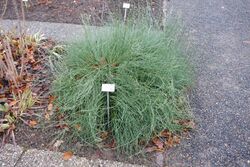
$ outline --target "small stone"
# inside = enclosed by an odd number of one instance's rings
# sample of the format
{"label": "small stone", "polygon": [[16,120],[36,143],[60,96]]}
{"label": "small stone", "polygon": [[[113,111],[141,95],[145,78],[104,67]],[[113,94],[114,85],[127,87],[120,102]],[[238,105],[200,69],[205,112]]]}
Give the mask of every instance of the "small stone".
{"label": "small stone", "polygon": [[84,145],[79,142],[76,143],[76,148],[79,149],[83,148],[81,147]]}
{"label": "small stone", "polygon": [[58,140],[54,143],[53,147],[55,148],[59,148],[64,141],[62,140]]}

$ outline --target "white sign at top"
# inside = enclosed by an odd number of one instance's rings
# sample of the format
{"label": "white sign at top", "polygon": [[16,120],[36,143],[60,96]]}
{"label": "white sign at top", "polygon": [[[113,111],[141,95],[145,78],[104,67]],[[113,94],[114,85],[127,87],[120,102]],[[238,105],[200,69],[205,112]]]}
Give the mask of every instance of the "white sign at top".
{"label": "white sign at top", "polygon": [[123,8],[128,9],[130,8],[130,4],[128,3],[123,3]]}
{"label": "white sign at top", "polygon": [[114,92],[115,90],[115,84],[102,84],[102,92]]}

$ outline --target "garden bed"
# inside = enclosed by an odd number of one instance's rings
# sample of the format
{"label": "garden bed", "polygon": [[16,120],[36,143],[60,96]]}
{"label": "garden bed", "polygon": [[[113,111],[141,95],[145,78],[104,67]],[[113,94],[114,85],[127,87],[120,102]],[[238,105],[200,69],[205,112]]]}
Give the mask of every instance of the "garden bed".
{"label": "garden bed", "polygon": [[[52,111],[53,99],[50,91],[51,89],[51,82],[53,79],[50,67],[49,68],[51,54],[60,53],[54,48],[58,48],[61,45],[56,45],[53,41],[40,38],[39,44],[33,40],[33,36],[26,36],[28,40],[33,42],[26,43],[29,49],[25,51],[24,57],[25,59],[25,69],[22,75],[19,76],[23,79],[19,82],[16,88],[9,78],[1,76],[0,83],[0,106],[1,104],[0,113],[0,141],[1,145],[5,143],[17,144],[25,148],[35,148],[43,150],[59,151],[62,152],[72,151],[74,155],[83,156],[90,159],[95,159],[97,158],[109,160],[115,160],[125,162],[144,164],[150,165],[149,157],[146,159],[139,156],[128,159],[125,155],[119,154],[108,149],[95,148],[84,145],[77,140],[69,141],[64,137],[70,134],[70,130],[65,124],[61,115]],[[15,65],[18,73],[20,72],[21,64],[21,55],[18,54],[21,41],[14,33],[8,33],[8,34],[1,35],[0,41],[0,55],[4,54],[6,50],[3,49],[3,39],[5,39],[5,35],[10,39],[10,46],[13,58],[14,58],[13,62]],[[21,103],[18,98],[13,97],[14,92],[18,91],[23,95],[26,89],[30,89],[32,93],[32,98],[36,99],[36,102],[31,106],[25,110],[23,115],[13,116],[16,111],[16,109]],[[9,104],[10,111],[3,111],[2,108],[6,103]],[[13,118],[14,122],[9,122],[7,118]],[[0,57],[1,59],[5,61],[6,57]],[[7,129],[5,125],[10,125]],[[28,103],[26,101],[22,103]]]}
{"label": "garden bed", "polygon": [[[47,39],[43,39],[39,36],[26,36],[22,33],[16,36],[5,34],[7,38],[2,36],[0,60],[8,65],[6,56],[11,50],[13,58],[13,67],[18,75],[14,78],[6,78],[9,72],[1,74],[6,77],[1,79],[1,112],[0,132],[4,134],[2,142],[12,142],[24,147],[32,148],[45,149],[64,152],[71,151],[76,155],[83,156],[93,159],[98,158],[141,164],[152,166],[154,162],[154,152],[162,152],[179,144],[182,136],[188,135],[188,130],[193,128],[194,124],[190,116],[188,102],[185,97],[191,83],[191,71],[182,56],[181,45],[178,40],[178,26],[170,26],[164,32],[161,26],[147,27],[152,24],[151,18],[149,22],[138,21],[134,27],[128,20],[128,26],[123,24],[113,24],[113,28],[104,30],[104,32],[93,32],[88,29],[87,42],[77,41],[65,47]],[[68,1],[57,1],[32,1],[32,5],[24,7],[26,19],[31,20],[76,23],[81,23],[79,10],[88,14],[92,12],[98,15],[91,15],[90,24],[99,25],[109,22],[111,12],[121,14],[121,10],[116,10],[121,3],[110,3],[113,1],[76,1],[72,3]],[[118,88],[111,96],[111,115],[106,113],[106,96],[100,92],[101,84],[107,82],[117,83]],[[9,3],[5,12],[2,11],[4,18],[15,19],[14,6]],[[146,4],[138,0],[132,7],[137,9]],[[20,111],[21,99],[28,100],[23,102],[30,104]],[[152,15],[159,17],[161,12],[153,10]],[[93,11],[87,11],[93,8],[87,5],[95,6]],[[102,7],[107,3],[108,9]],[[51,14],[46,16],[40,15],[46,13]],[[72,11],[64,15],[67,10]],[[7,44],[4,40],[9,42],[10,48]],[[31,91],[27,96],[27,90]],[[151,2],[150,7],[155,3]],[[133,155],[131,159],[127,157]],[[13,9],[11,13],[9,9]]]}
{"label": "garden bed", "polygon": [[[180,136],[187,135],[188,128],[193,128],[193,122],[189,120],[184,120],[181,122],[170,124],[166,122],[166,126],[163,124],[159,125],[161,130],[156,133],[152,136],[150,131],[144,130],[144,133],[149,133],[148,135],[152,137],[152,139],[147,145],[147,146],[143,152],[147,152],[147,158],[140,156],[134,156],[130,159],[124,154],[117,153],[114,149],[116,147],[116,143],[112,138],[112,131],[109,131],[110,129],[105,130],[105,125],[100,137],[103,139],[102,147],[90,147],[76,136],[70,137],[73,133],[78,133],[85,125],[85,121],[77,120],[77,118],[73,118],[72,123],[68,118],[68,114],[57,110],[56,104],[54,104],[54,95],[52,95],[50,91],[52,86],[50,81],[55,79],[52,77],[51,66],[56,58],[65,52],[61,45],[56,45],[54,41],[42,40],[38,45],[34,42],[27,45],[30,49],[26,50],[25,57],[27,60],[25,66],[26,70],[20,87],[22,94],[25,89],[23,88],[30,84],[33,95],[37,96],[38,103],[25,111],[26,115],[19,120],[17,116],[15,123],[11,126],[15,136],[15,141],[13,136],[9,135],[10,140],[6,140],[6,142],[13,142],[18,144],[23,147],[53,150],[54,151],[72,151],[75,155],[84,156],[91,158],[98,158],[122,161],[133,163],[145,164],[150,165],[153,161],[153,156],[152,152],[162,152],[166,149],[168,149],[180,143]],[[4,92],[1,96],[8,100],[1,99],[2,103],[7,102],[14,109],[18,106],[18,102],[14,101],[12,94],[9,93],[10,84],[3,84],[0,91]],[[21,63],[20,55],[15,55],[17,50],[20,45],[20,39],[13,36],[11,36],[11,46],[13,54],[16,59],[14,59],[18,71],[20,71]],[[96,62],[91,60],[89,61],[95,63],[89,66],[95,71],[104,68],[110,60],[102,58]],[[159,93],[156,97],[163,96],[156,101],[162,100],[162,102],[158,102],[154,107],[157,107],[159,104],[162,105],[168,101],[163,100],[169,97]],[[76,52],[74,55],[79,56],[82,54],[76,53],[80,50],[86,52],[77,46],[84,44],[80,43],[67,51]],[[175,59],[172,65],[171,64],[172,59],[169,63],[164,61],[154,60],[157,63],[167,63],[169,66],[165,73],[173,73],[168,69],[177,62]],[[112,63],[111,67],[115,69],[122,65],[122,60],[117,59],[117,62]],[[169,111],[166,107],[166,112],[174,117],[176,116],[181,118],[183,116],[176,114],[180,111]],[[179,124],[185,126],[184,133],[182,132],[172,133],[171,131],[178,129]],[[60,85],[66,88],[63,92],[71,91],[71,86],[67,88],[61,84],[53,88],[60,91]],[[179,101],[177,105],[182,105],[176,109],[172,108],[172,110],[178,110],[185,106],[186,101]],[[144,69],[139,68],[140,75],[144,75],[144,70],[157,68],[153,65],[154,68],[148,67]],[[135,30],[134,34],[129,35],[129,40],[133,39],[138,32],[145,32]],[[132,109],[148,118],[152,119],[140,111],[136,108]],[[153,77],[148,81],[156,83],[154,84],[160,84],[156,82],[158,79]],[[153,93],[152,91],[152,99],[157,91],[152,84]],[[148,82],[146,77],[140,81],[144,86],[144,82]],[[119,45],[121,50],[128,50],[132,48],[126,45],[127,49],[121,49],[122,45]],[[180,72],[171,75],[176,75],[176,77],[182,77]],[[131,64],[131,69],[139,67],[135,64]],[[58,74],[62,77],[67,76],[67,74],[63,74],[62,71]],[[156,123],[147,120],[146,124],[152,123],[152,127]],[[163,77],[154,72],[159,72],[162,70],[158,70],[153,72],[159,77]],[[167,129],[168,125],[170,129],[173,126],[177,126],[170,131]],[[76,81],[82,78],[76,74]],[[131,99],[139,95],[140,91],[136,95],[132,95]],[[138,58],[137,58],[130,63],[138,62]],[[112,40],[109,42],[115,42],[111,39],[107,38],[105,41]],[[79,123],[75,124],[73,120],[80,121]],[[122,27],[121,29],[121,34],[125,33]],[[156,42],[160,42],[159,38],[155,38]],[[147,94],[151,93],[151,91],[143,88],[145,91],[149,91]],[[164,80],[169,76],[167,75],[161,79]],[[161,115],[157,120],[166,121],[163,119],[161,120]],[[133,59],[133,54],[127,59]],[[139,35],[138,38],[141,38],[145,35]],[[141,59],[138,63],[142,63],[141,61],[147,57]],[[135,78],[137,76],[136,71],[134,71]],[[164,112],[160,111],[163,115],[167,116]],[[146,40],[145,43],[141,45],[148,45]],[[147,66],[151,66],[150,63],[146,61],[145,63],[149,63]],[[130,86],[132,88],[137,85],[136,81],[134,86]],[[148,114],[153,114],[149,109]],[[1,80],[1,84],[5,82],[5,80]],[[103,33],[96,36],[101,37]],[[64,105],[58,107],[63,109]],[[169,36],[173,35],[175,33],[170,33]],[[126,103],[126,98],[122,101]],[[110,138],[112,140],[106,140],[106,138]],[[146,142],[148,142],[149,138],[146,138]],[[146,144],[144,140],[142,146]],[[117,52],[109,53],[112,55]],[[134,99],[135,102],[141,98],[137,99]],[[106,36],[108,37],[112,36],[112,34]],[[147,75],[151,73],[148,70]],[[123,82],[119,83],[121,87]],[[150,101],[145,101],[146,103],[150,103]],[[1,116],[5,118],[6,114]],[[117,38],[117,34],[113,34]],[[152,46],[156,46],[156,44],[152,44]],[[91,45],[89,46],[95,47],[95,45]],[[5,53],[3,49],[1,53]],[[65,67],[63,71],[67,71]],[[100,109],[105,113],[104,109]],[[155,33],[154,37],[158,36]],[[172,102],[167,105],[172,105]],[[107,116],[103,115],[104,119]],[[155,50],[162,50],[159,48]],[[32,39],[31,37],[26,39]],[[107,53],[111,51],[107,50]],[[89,73],[93,73],[90,70]],[[115,75],[121,75],[120,73]],[[69,75],[68,78],[72,78]],[[151,80],[155,78],[155,81]],[[140,87],[136,88],[140,90]],[[145,97],[148,95],[142,95]],[[84,102],[84,99],[80,100]],[[142,100],[140,103],[144,103]],[[128,103],[134,103],[133,101]],[[139,103],[138,107],[141,107]],[[131,119],[134,119],[132,115]],[[125,149],[130,147],[129,145]],[[101,43],[102,40],[98,41]],[[166,51],[171,51],[171,49]],[[139,54],[138,56],[143,56]],[[162,73],[161,75],[166,75]],[[73,105],[77,103],[72,103]],[[136,123],[132,121],[131,123]],[[71,99],[72,97],[67,98]],[[131,43],[132,41],[127,43]],[[174,91],[174,87],[172,91]],[[142,106],[148,105],[146,104]],[[10,113],[11,116],[12,111]]]}
{"label": "garden bed", "polygon": [[[29,0],[26,7],[24,8],[25,12],[26,19],[32,21],[38,21],[67,23],[82,24],[82,16],[85,20],[88,18],[93,25],[101,25],[111,18],[110,14],[112,13],[113,16],[122,18],[123,13],[122,6],[123,0],[63,0]],[[147,6],[152,7],[152,15],[159,18],[161,17],[162,8],[162,0],[150,0],[147,2],[144,0],[130,0],[129,2],[132,4],[131,11],[143,10]],[[0,3],[0,13],[4,19],[16,19],[18,18],[15,12],[15,8],[12,2],[13,1],[3,0]],[[19,16],[21,17],[20,11]],[[17,4],[20,6],[20,3]]]}

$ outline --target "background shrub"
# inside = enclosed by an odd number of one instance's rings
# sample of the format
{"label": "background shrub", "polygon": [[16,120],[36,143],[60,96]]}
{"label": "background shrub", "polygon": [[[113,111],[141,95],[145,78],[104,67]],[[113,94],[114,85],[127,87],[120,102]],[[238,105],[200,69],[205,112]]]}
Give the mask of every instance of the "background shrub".
{"label": "background shrub", "polygon": [[[99,145],[103,139],[102,134],[109,131],[109,138],[114,140],[118,150],[128,153],[133,153],[140,150],[143,146],[138,143],[147,143],[153,136],[158,134],[162,130],[167,129],[173,132],[179,131],[183,128],[177,121],[190,118],[188,104],[185,97],[186,88],[191,85],[191,74],[189,66],[182,56],[182,49],[178,34],[179,30],[177,26],[167,27],[164,32],[147,24],[139,24],[117,24],[113,25],[108,28],[102,28],[98,30],[86,30],[83,40],[70,44],[67,48],[67,53],[60,62],[56,63],[56,68],[55,79],[53,87],[54,93],[57,97],[56,103],[62,113],[66,116],[66,120],[71,128],[72,135],[82,141],[91,145]],[[110,119],[107,118],[106,103],[106,93],[101,92],[101,87],[102,83],[116,83],[116,91],[110,94],[110,102],[111,108]]]}

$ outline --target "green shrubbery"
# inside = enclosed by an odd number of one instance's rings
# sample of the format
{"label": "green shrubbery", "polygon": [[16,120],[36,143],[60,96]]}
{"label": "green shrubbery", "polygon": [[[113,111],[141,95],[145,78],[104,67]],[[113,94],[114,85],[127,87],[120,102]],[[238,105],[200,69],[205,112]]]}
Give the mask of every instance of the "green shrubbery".
{"label": "green shrubbery", "polygon": [[[103,133],[109,132],[109,137],[114,139],[118,150],[128,153],[138,151],[143,147],[139,143],[147,143],[151,137],[157,134],[164,129],[167,129],[174,132],[182,130],[182,126],[178,124],[178,120],[186,119],[190,117],[188,110],[189,110],[185,95],[186,88],[191,85],[190,70],[182,55],[181,45],[178,41],[177,33],[179,28],[173,27],[168,27],[165,32],[147,25],[117,24],[107,28],[103,28],[99,30],[88,30],[82,41],[73,43],[67,47],[67,53],[60,62],[56,64],[56,79],[53,86],[54,93],[57,97],[56,105],[65,116],[66,120],[72,128],[72,134],[80,140],[92,145],[97,145],[101,143]],[[116,83],[116,91],[110,94],[111,113],[110,120],[107,119],[106,102],[106,94],[100,91],[102,83]]]}

